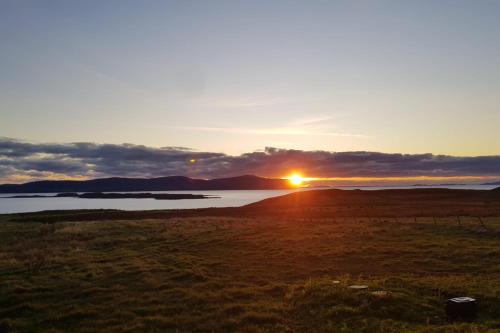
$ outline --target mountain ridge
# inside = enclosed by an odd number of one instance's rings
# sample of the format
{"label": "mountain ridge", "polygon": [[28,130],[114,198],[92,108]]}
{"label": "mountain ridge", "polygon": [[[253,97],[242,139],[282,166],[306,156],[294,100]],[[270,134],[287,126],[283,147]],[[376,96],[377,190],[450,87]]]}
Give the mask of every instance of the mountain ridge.
{"label": "mountain ridge", "polygon": [[47,180],[30,182],[22,184],[4,184],[0,185],[0,193],[52,193],[75,192],[85,192],[136,191],[162,191],[185,190],[254,190],[277,189],[289,189],[294,187],[285,179],[269,178],[265,178],[252,175],[244,175],[235,177],[211,179],[204,179],[192,178],[184,176],[171,176],[151,178],[131,178],[117,177],[101,178],[81,181],[77,180]]}

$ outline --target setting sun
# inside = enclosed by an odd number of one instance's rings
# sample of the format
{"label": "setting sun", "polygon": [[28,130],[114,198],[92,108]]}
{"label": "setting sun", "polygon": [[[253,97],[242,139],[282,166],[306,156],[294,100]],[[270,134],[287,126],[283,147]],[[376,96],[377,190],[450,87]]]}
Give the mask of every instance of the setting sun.
{"label": "setting sun", "polygon": [[295,173],[288,177],[289,180],[291,184],[298,186],[302,184],[304,180],[304,178],[299,174]]}

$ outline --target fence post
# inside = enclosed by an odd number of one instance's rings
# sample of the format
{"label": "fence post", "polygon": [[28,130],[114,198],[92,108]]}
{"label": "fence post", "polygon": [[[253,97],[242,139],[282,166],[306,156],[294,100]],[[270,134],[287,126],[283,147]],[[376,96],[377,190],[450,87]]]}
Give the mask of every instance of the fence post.
{"label": "fence post", "polygon": [[481,217],[479,216],[477,217],[482,227],[486,229],[486,228]]}

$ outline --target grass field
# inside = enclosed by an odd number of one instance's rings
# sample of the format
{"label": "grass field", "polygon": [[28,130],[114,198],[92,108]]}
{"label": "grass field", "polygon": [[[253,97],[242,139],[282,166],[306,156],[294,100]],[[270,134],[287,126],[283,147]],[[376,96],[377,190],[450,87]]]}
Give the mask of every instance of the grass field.
{"label": "grass field", "polygon": [[[392,199],[379,194],[376,199],[323,200],[315,194],[301,194],[302,198],[291,196],[239,209],[218,209],[183,212],[160,212],[126,213],[110,211],[4,215],[0,223],[0,332],[500,332],[500,218],[498,201],[481,198],[476,203],[468,197],[466,209],[453,195],[430,201],[412,197]],[[447,298],[463,295],[477,297],[479,304],[478,319],[469,323],[450,323],[445,316],[444,303]],[[369,285],[367,290],[353,290],[346,287],[352,284]],[[464,214],[457,218],[457,210]]]}

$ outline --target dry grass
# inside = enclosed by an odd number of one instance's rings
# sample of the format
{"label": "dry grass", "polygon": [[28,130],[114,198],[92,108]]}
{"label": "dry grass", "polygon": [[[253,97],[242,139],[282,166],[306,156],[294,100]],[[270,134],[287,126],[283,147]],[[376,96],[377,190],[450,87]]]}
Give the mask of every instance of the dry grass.
{"label": "dry grass", "polygon": [[[342,217],[326,214],[323,208],[311,207],[306,215],[288,214],[273,216],[212,216],[171,217],[167,219],[107,220],[105,213],[99,221],[89,222],[29,223],[8,221],[8,215],[0,225],[0,332],[296,332],[500,332],[500,239],[497,233],[500,228],[500,218],[492,216],[483,219],[484,227],[473,217],[462,217],[459,225],[455,216],[427,217]],[[479,316],[474,323],[449,323],[444,315],[444,302],[448,297],[471,294],[479,299]],[[345,287],[355,283],[368,284],[368,291],[354,291]],[[390,291],[386,296],[372,295],[375,290]]]}

